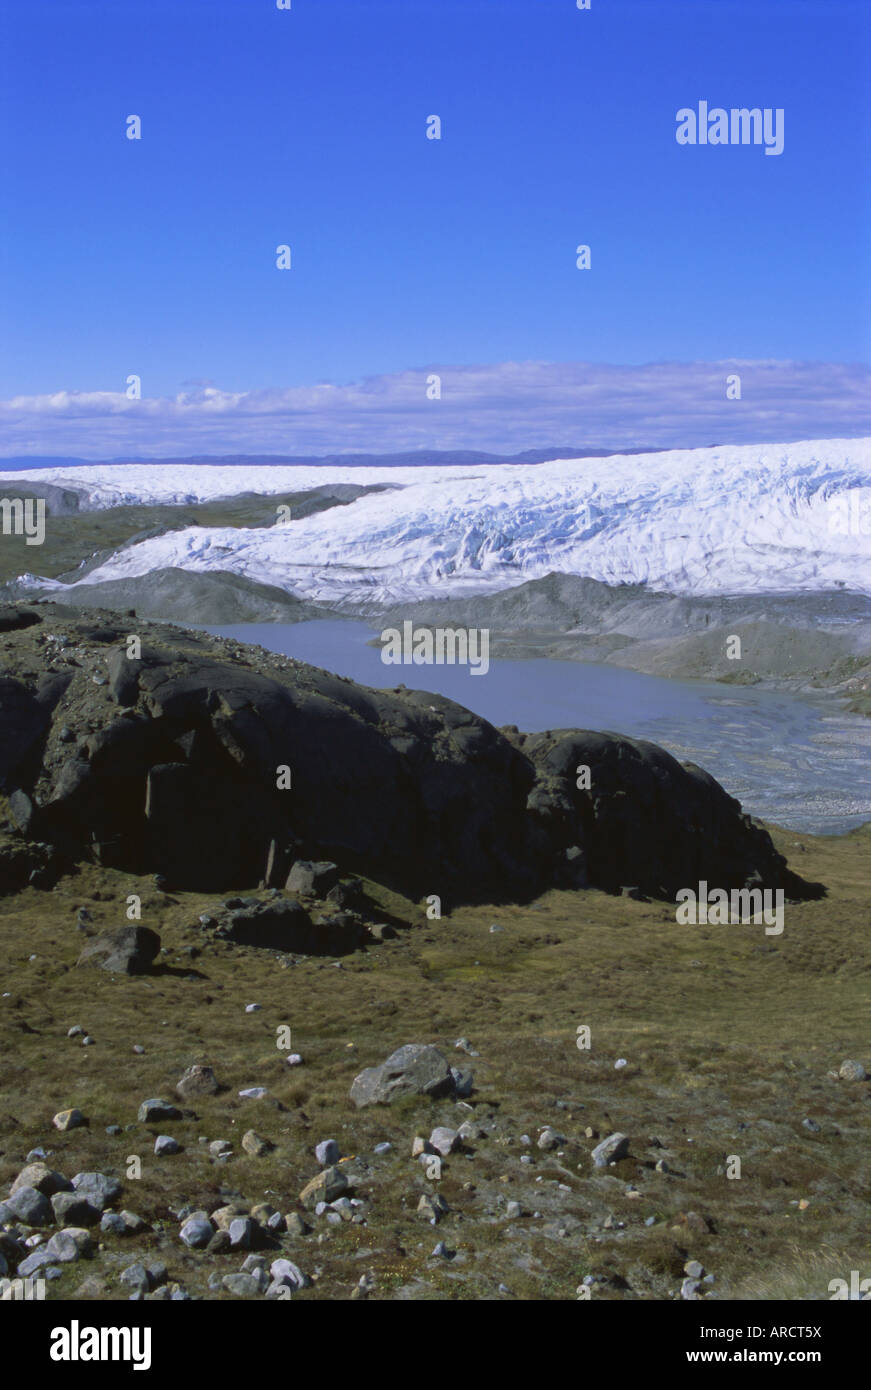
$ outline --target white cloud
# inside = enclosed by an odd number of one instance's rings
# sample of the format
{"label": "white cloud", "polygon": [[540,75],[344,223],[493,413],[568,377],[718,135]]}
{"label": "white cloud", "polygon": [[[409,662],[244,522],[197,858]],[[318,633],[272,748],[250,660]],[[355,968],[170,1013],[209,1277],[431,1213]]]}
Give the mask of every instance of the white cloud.
{"label": "white cloud", "polygon": [[[744,443],[871,434],[871,370],[867,366],[783,361],[723,361],[715,363],[661,363],[638,366],[531,362],[459,367],[434,365],[343,385],[324,383],[281,390],[225,391],[216,386],[191,383],[174,397],[129,400],[124,393],[62,391],[0,402],[0,436],[4,455],[53,454],[92,458],[272,453],[296,455],[466,448],[508,454],[536,447],[696,447],[714,443]],[[741,400],[726,399],[726,377],[741,376]],[[441,400],[427,400],[427,377],[441,377]]]}

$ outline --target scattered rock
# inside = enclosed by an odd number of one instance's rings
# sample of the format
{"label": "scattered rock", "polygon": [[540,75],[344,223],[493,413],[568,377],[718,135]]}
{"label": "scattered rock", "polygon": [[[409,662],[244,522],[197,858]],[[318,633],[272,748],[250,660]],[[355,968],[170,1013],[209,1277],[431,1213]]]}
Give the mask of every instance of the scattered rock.
{"label": "scattered rock", "polygon": [[153,1123],[182,1120],[183,1116],[181,1111],[170,1102],[160,1098],[151,1098],[142,1102],[138,1111],[138,1119],[140,1123]]}
{"label": "scattered rock", "polygon": [[44,1227],[54,1224],[54,1213],[52,1205],[48,1198],[34,1187],[22,1186],[7,1198],[4,1204],[7,1209],[12,1212],[15,1218],[29,1227]]}
{"label": "scattered rock", "polygon": [[843,1080],[860,1082],[867,1079],[867,1073],[865,1067],[860,1062],[853,1060],[846,1060],[841,1063],[839,1070],[839,1077]]}
{"label": "scattered rock", "polygon": [[270,1265],[270,1272],[273,1282],[294,1289],[301,1289],[306,1287],[309,1281],[296,1264],[285,1258],[278,1258]]}
{"label": "scattered rock", "polygon": [[61,1174],[51,1169],[43,1162],[32,1162],[23,1168],[13,1183],[11,1189],[13,1195],[22,1188],[29,1187],[33,1188],[49,1198],[57,1193],[73,1191],[73,1184]]}
{"label": "scattered rock", "polygon": [[86,1126],[88,1122],[83,1113],[75,1107],[60,1111],[53,1116],[53,1124],[59,1130],[64,1132],[80,1127]]}
{"label": "scattered rock", "polygon": [[315,1146],[315,1156],[319,1164],[323,1167],[331,1166],[337,1163],[341,1156],[339,1147],[337,1143],[334,1139],[328,1139],[322,1141]]}
{"label": "scattered rock", "polygon": [[540,1150],[547,1151],[552,1151],[561,1147],[567,1142],[565,1137],[548,1125],[542,1130],[537,1142],[537,1146]]}
{"label": "scattered rock", "polygon": [[99,1172],[83,1172],[73,1176],[72,1185],[77,1194],[85,1198],[93,1208],[101,1212],[115,1203],[122,1193],[122,1184],[118,1179]]}
{"label": "scattered rock", "polygon": [[447,1127],[437,1127],[432,1131],[429,1142],[434,1151],[444,1157],[449,1156],[458,1145],[459,1137],[457,1131]]}
{"label": "scattered rock", "polygon": [[321,1201],[329,1203],[345,1194],[350,1188],[350,1184],[344,1172],[338,1167],[333,1166],[325,1169],[306,1184],[299,1196],[300,1203],[308,1209],[314,1208]]}
{"label": "scattered rock", "polygon": [[272,1142],[259,1136],[253,1129],[249,1129],[242,1137],[242,1147],[250,1156],[261,1157],[272,1151],[275,1147]]}
{"label": "scattered rock", "polygon": [[259,1282],[250,1274],[245,1271],[224,1276],[222,1280],[222,1286],[236,1298],[249,1298],[259,1296],[262,1292]]}
{"label": "scattered rock", "polygon": [[254,1241],[257,1228],[256,1223],[247,1216],[238,1216],[230,1222],[228,1230],[232,1249],[251,1249]]}
{"label": "scattered rock", "polygon": [[77,1192],[58,1192],[52,1197],[51,1202],[57,1224],[61,1226],[76,1226],[87,1227],[99,1223],[101,1219],[101,1212],[89,1202],[85,1196]]}
{"label": "scattered rock", "polygon": [[195,1064],[186,1069],[176,1086],[175,1091],[179,1098],[185,1100],[218,1094],[221,1088],[211,1066]]}
{"label": "scattered rock", "polygon": [[592,1151],[591,1156],[596,1167],[604,1167],[625,1157],[628,1153],[630,1140],[626,1135],[618,1132],[611,1135],[600,1142]]}
{"label": "scattered rock", "polygon": [[448,1204],[439,1192],[427,1192],[420,1197],[417,1208],[417,1213],[432,1224],[437,1224],[449,1211]]}

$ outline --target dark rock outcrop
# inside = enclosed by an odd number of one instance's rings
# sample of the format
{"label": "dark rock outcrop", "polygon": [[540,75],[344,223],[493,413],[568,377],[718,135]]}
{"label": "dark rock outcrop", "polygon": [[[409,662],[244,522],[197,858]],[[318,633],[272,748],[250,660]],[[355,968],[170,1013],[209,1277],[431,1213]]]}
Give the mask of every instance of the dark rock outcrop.
{"label": "dark rock outcrop", "polygon": [[[615,735],[574,730],[530,735],[499,729],[449,700],[426,692],[369,689],[309,666],[207,637],[130,619],[129,627],[141,638],[141,657],[127,661],[127,630],[41,603],[41,635],[13,631],[6,643],[23,654],[0,679],[0,775],[33,805],[17,800],[31,836],[131,871],[161,874],[171,888],[222,892],[263,882],[280,888],[294,861],[333,862],[345,876],[362,874],[417,899],[436,893],[447,907],[463,901],[523,901],[552,886],[638,887],[643,894],[673,898],[676,889],[705,879],[711,888],[777,887],[796,897],[819,893],[788,870],[769,837],[711,777],[652,744]],[[231,937],[306,952],[300,941],[335,939],[343,950],[360,926],[338,893],[333,916],[312,923],[297,903],[271,904],[221,925]],[[53,667],[32,683],[35,640],[51,646]],[[311,880],[318,897],[332,888],[332,869]],[[578,789],[577,767],[590,767],[589,790]]]}

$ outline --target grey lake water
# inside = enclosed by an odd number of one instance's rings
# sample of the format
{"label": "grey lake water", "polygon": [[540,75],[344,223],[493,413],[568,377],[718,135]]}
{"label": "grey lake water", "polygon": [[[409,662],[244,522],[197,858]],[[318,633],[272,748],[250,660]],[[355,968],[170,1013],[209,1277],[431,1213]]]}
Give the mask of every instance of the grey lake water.
{"label": "grey lake water", "polygon": [[837,712],[829,703],[745,687],[731,687],[712,682],[664,680],[612,666],[552,660],[491,660],[486,675],[472,675],[469,666],[384,664],[379,648],[367,645],[376,634],[361,622],[329,620],[295,624],[247,624],[206,628],[211,633],[285,654],[375,688],[407,687],[437,692],[461,704],[498,726],[512,723],[527,731],[580,727],[654,740],[680,759],[694,761],[711,773],[751,814],[795,830],[811,833],[842,833],[871,819],[871,720]]}

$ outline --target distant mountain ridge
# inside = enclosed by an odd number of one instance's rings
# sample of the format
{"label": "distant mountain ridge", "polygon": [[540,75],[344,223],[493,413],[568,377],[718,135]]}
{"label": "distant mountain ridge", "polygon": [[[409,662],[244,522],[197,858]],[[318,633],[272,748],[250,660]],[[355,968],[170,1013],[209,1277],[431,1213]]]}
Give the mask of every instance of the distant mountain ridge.
{"label": "distant mountain ridge", "polygon": [[565,445],[545,448],[535,448],[509,455],[496,454],[472,450],[420,450],[379,454],[359,453],[337,453],[325,455],[240,455],[197,455],[157,458],[127,456],[103,459],[88,459],[69,456],[18,456],[0,457],[0,470],[93,466],[102,464],[116,466],[143,464],[164,467],[176,465],[207,464],[235,467],[251,466],[326,465],[360,467],[457,466],[488,464],[534,464],[566,457],[607,457],[662,452],[663,450],[647,446],[622,449]]}

